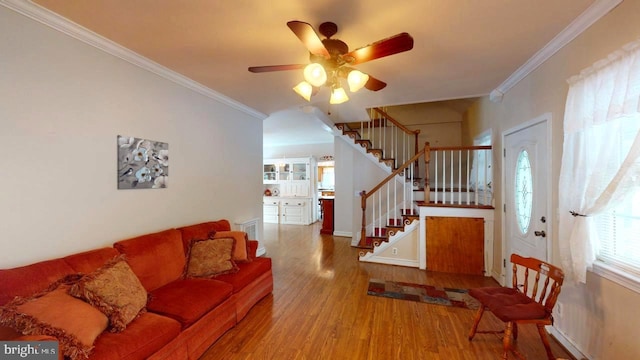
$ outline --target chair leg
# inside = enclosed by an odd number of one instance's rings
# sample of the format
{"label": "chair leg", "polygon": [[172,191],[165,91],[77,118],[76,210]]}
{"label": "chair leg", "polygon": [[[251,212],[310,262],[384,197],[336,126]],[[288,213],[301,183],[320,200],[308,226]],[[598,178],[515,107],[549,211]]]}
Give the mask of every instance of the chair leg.
{"label": "chair leg", "polygon": [[515,341],[518,337],[518,325],[515,321],[513,324],[513,338]]}
{"label": "chair leg", "polygon": [[508,358],[508,353],[511,351],[512,347],[512,334],[514,322],[507,322],[504,334],[503,341],[503,354],[502,358],[503,360],[507,360]]}
{"label": "chair leg", "polygon": [[482,317],[485,310],[485,306],[480,305],[480,306],[476,313],[474,317],[474,322],[471,329],[468,337],[469,341],[471,341],[475,335],[478,327],[478,325]]}
{"label": "chair leg", "polygon": [[555,358],[551,350],[549,341],[546,333],[545,326],[542,324],[537,324],[538,331],[546,351],[548,359],[551,360],[555,359]]}

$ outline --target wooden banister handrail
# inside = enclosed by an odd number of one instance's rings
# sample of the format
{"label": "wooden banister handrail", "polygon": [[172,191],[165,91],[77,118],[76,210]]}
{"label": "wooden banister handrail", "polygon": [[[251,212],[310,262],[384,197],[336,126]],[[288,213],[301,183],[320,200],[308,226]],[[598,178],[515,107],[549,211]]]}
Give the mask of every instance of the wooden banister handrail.
{"label": "wooden banister handrail", "polygon": [[491,150],[493,146],[489,145],[484,145],[480,146],[450,146],[434,147],[430,147],[430,151],[442,151],[463,150]]}
{"label": "wooden banister handrail", "polygon": [[367,192],[364,190],[360,192],[361,200],[362,217],[361,232],[361,237],[360,241],[361,243],[366,240],[366,207],[367,199],[374,194],[392,179],[397,176],[402,172],[406,170],[413,162],[417,162],[420,157],[424,154],[428,147],[428,145],[421,150],[416,152],[414,156],[403,164],[397,169],[395,170],[371,190],[372,191]]}
{"label": "wooden banister handrail", "polygon": [[[486,151],[491,151],[493,147],[489,145],[473,146],[449,146],[431,147],[429,142],[426,142],[423,148],[418,149],[416,143],[416,152],[414,156],[407,160],[369,191],[364,190],[360,192],[361,199],[362,219],[360,244],[364,247],[370,246],[367,242],[366,232],[367,224],[367,200],[371,198],[390,182],[394,178],[405,172],[405,178],[407,174],[406,171],[410,168],[412,164],[419,162],[421,157],[424,156],[424,162],[426,165],[424,171],[424,188],[426,201],[429,202],[429,195],[431,190],[429,168],[429,163],[434,159],[431,153],[435,151],[446,151],[450,152],[465,151],[468,161],[470,156],[469,152]],[[469,192],[467,189],[467,199],[465,204],[462,203],[462,197],[458,198],[457,206],[471,206]],[[486,203],[480,204],[478,200],[477,187],[475,193],[475,202],[472,206],[476,208],[487,207]],[[462,184],[462,168],[459,166],[458,185]],[[387,114],[376,108],[373,108],[385,116]],[[468,177],[469,171],[469,165],[467,164],[466,172]],[[415,180],[412,173],[410,173],[411,180]],[[376,230],[374,225],[374,234],[376,234]],[[451,189],[454,189],[453,184],[451,184]],[[436,192],[436,203],[438,201]],[[450,158],[453,159],[453,152]],[[451,181],[453,182],[453,176]],[[415,183],[411,185],[415,186]]]}
{"label": "wooden banister handrail", "polygon": [[406,133],[412,135],[416,135],[420,133],[419,129],[415,130],[411,130],[406,127],[390,116],[380,108],[373,108],[374,111],[383,116],[387,119],[389,120],[396,126],[402,130]]}
{"label": "wooden banister handrail", "polygon": [[396,176],[400,174],[403,170],[409,167],[411,163],[419,159],[424,153],[424,149],[419,151],[419,152],[406,162],[397,169],[395,170],[377,185],[369,192],[363,191],[360,193],[364,200],[364,201],[381,188],[388,182]]}

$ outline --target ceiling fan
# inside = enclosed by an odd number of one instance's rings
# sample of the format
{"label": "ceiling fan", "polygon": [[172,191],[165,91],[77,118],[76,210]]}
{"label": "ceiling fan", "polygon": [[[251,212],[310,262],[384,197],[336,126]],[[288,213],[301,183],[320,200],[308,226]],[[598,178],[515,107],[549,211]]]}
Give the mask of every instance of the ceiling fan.
{"label": "ceiling fan", "polygon": [[321,39],[310,24],[300,21],[290,21],[286,24],[291,30],[302,42],[310,52],[310,64],[296,64],[261,66],[248,67],[249,71],[255,73],[304,69],[305,80],[293,88],[295,91],[309,101],[311,96],[323,85],[329,86],[332,91],[331,103],[336,104],[349,100],[340,84],[340,79],[346,78],[352,93],[363,87],[372,91],[378,91],[386,87],[387,83],[357,70],[351,66],[413,49],[413,39],[408,33],[404,32],[351,51],[346,43],[331,37],[337,33],[338,28],[336,24],[331,22],[323,22],[318,29],[325,38]]}

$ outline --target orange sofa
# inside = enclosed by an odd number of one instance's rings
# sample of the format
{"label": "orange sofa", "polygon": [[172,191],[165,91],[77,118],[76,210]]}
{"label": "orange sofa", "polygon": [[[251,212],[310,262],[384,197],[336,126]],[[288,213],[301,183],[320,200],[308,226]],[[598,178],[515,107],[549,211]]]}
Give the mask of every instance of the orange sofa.
{"label": "orange sofa", "polygon": [[[218,220],[154,233],[116,242],[113,247],[107,247],[16,268],[0,270],[0,306],[4,305],[17,296],[27,297],[46,289],[49,285],[70,274],[89,274],[117,256],[124,255],[127,262],[150,296],[145,310],[121,332],[104,331],[96,339],[89,359],[152,359],[197,359],[221,336],[243,318],[255,304],[274,290],[270,257],[256,257],[257,241],[248,240],[251,262],[238,263],[239,272],[221,275],[214,278],[185,278],[184,271],[189,247],[192,241],[207,238],[212,231],[230,231],[230,223],[226,220]],[[11,329],[0,329],[0,339],[10,340]]]}

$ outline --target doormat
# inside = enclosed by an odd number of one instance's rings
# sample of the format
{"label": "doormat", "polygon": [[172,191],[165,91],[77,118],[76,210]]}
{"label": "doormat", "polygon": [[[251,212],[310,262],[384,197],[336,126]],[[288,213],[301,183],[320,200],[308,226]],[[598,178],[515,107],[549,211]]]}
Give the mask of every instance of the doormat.
{"label": "doormat", "polygon": [[467,289],[462,289],[441,287],[419,284],[370,279],[368,287],[368,295],[421,302],[425,303],[457,307],[471,309],[478,309],[480,305],[478,301],[469,295]]}

